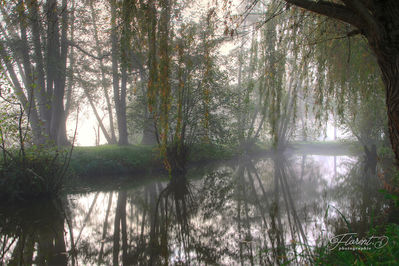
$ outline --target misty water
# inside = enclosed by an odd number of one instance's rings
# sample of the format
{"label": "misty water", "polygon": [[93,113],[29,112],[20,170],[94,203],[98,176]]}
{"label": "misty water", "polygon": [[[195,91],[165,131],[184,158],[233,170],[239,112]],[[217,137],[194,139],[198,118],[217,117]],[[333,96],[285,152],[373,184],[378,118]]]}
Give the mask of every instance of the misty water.
{"label": "misty water", "polygon": [[157,265],[168,263],[174,265],[193,265],[216,264],[227,265],[244,264],[265,265],[286,263],[297,264],[305,263],[305,255],[311,253],[313,247],[327,241],[329,237],[349,230],[346,220],[353,231],[362,234],[367,230],[374,216],[383,212],[386,207],[382,195],[378,192],[379,180],[374,167],[366,166],[363,156],[337,155],[315,155],[297,152],[293,154],[246,157],[212,165],[199,165],[191,167],[186,176],[169,178],[158,174],[120,178],[116,177],[100,182],[94,176],[90,182],[76,185],[59,201],[33,203],[29,206],[9,206],[1,211],[1,247],[2,263],[9,264],[20,262],[24,265],[30,263],[57,265]]}

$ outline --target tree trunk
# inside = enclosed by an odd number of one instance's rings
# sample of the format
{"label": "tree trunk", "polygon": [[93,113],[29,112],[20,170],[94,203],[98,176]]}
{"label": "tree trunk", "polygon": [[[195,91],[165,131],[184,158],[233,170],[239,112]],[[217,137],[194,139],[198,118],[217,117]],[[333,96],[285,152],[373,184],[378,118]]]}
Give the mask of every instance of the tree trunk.
{"label": "tree trunk", "polygon": [[[113,140],[112,139],[109,135],[102,121],[103,120],[100,116],[98,112],[95,104],[86,86],[82,85],[83,90],[87,98],[95,116],[103,134],[108,144],[114,144]],[[79,79],[82,80],[83,80],[80,74],[81,73],[78,73]],[[100,135],[97,136],[100,138]]]}
{"label": "tree trunk", "polygon": [[148,112],[147,105],[144,107],[147,109],[145,117],[146,117],[144,122],[143,137],[141,143],[141,144],[148,145],[153,145],[157,144],[155,133],[154,123],[153,119],[150,118]]}
{"label": "tree trunk", "polygon": [[399,22],[397,18],[399,17],[399,2],[395,0],[387,1],[378,4],[376,7],[374,16],[371,21],[376,24],[370,24],[367,30],[363,30],[362,32],[368,40],[369,45],[375,54],[382,74],[382,79],[385,86],[388,121],[388,125],[391,145],[394,153],[395,154],[396,166],[399,167]]}
{"label": "tree trunk", "polygon": [[32,130],[35,130],[34,135],[38,135],[36,142],[42,145],[42,132],[41,128],[38,114],[35,101],[33,97],[34,97],[34,90],[35,90],[33,81],[32,76],[33,78],[32,67],[30,62],[29,49],[27,35],[27,30],[25,20],[25,10],[20,10],[20,26],[21,32],[22,48],[23,64],[25,76],[25,87],[27,91],[28,99],[27,106],[29,107],[25,111],[26,113],[31,119]]}
{"label": "tree trunk", "polygon": [[32,18],[32,34],[34,49],[34,60],[36,63],[36,67],[37,73],[34,74],[37,75],[37,81],[38,81],[36,85],[35,96],[38,100],[38,104],[40,113],[40,117],[43,121],[44,131],[45,134],[49,134],[49,125],[46,121],[49,116],[49,111],[46,105],[46,91],[44,67],[44,61],[42,51],[41,42],[41,38],[39,21],[39,8],[37,0],[31,0],[28,6],[30,10],[30,15]]}
{"label": "tree trunk", "polygon": [[126,120],[126,94],[127,72],[126,65],[122,63],[122,80],[121,89],[119,86],[119,74],[118,68],[119,62],[118,58],[120,55],[120,48],[118,45],[118,38],[116,28],[116,18],[117,14],[116,9],[116,0],[111,0],[111,39],[112,47],[111,51],[112,61],[112,69],[113,83],[114,99],[118,126],[119,136],[118,145],[128,145],[128,140]]}
{"label": "tree trunk", "polygon": [[[74,47],[70,45],[69,56],[69,68],[67,72],[70,73],[70,74],[66,91],[67,95],[66,94],[65,111],[65,117],[68,117],[70,113],[72,105],[72,92],[74,88],[75,82],[73,73],[75,73],[74,70],[75,62]],[[71,7],[70,20],[73,21],[75,20],[75,0],[72,0]],[[74,43],[75,29],[74,23],[71,23],[70,28],[70,40]]]}
{"label": "tree trunk", "polygon": [[15,72],[9,57],[5,50],[3,45],[0,42],[0,57],[3,61],[6,66],[9,75],[13,84],[13,88],[14,92],[22,106],[24,110],[25,114],[29,114],[30,125],[32,129],[33,141],[36,144],[44,144],[44,139],[41,133],[40,120],[36,111],[37,110],[30,111],[31,108],[28,100],[26,96]]}
{"label": "tree trunk", "polygon": [[[47,24],[47,42],[46,71],[46,93],[47,91],[46,107],[51,107],[54,88],[54,82],[56,74],[56,70],[57,53],[59,50],[58,18],[57,17],[56,1],[52,0],[48,0],[46,4]],[[52,132],[51,126],[52,112],[55,110],[48,110],[51,112],[46,112],[48,116],[44,119],[48,125],[48,134],[52,140],[55,132]],[[55,130],[55,126],[53,126],[53,130]]]}
{"label": "tree trunk", "polygon": [[122,71],[121,88],[119,98],[119,105],[117,110],[117,114],[119,137],[118,144],[121,145],[128,145],[128,134],[127,129],[126,108],[126,103],[127,81],[127,71],[126,66],[122,66]]}
{"label": "tree trunk", "polygon": [[399,167],[399,55],[397,54],[389,56],[384,56],[380,55],[377,50],[377,55],[378,61],[382,74],[383,81],[385,85],[386,95],[386,102],[388,118],[388,125],[391,145],[394,152],[397,166]]}
{"label": "tree trunk", "polygon": [[68,47],[67,42],[67,38],[68,16],[66,11],[67,1],[63,0],[62,5],[63,10],[61,23],[62,28],[61,37],[59,31],[59,21],[57,9],[57,2],[54,0],[49,0],[47,4],[48,20],[48,57],[47,61],[48,73],[48,82],[47,80],[48,91],[51,95],[49,104],[51,107],[50,134],[49,135],[51,140],[57,145],[64,145],[68,144],[66,133],[66,128],[65,124],[66,122],[63,99],[64,99],[66,75],[66,60]]}
{"label": "tree trunk", "polygon": [[92,15],[92,20],[96,45],[97,56],[101,58],[99,61],[100,65],[101,73],[101,84],[104,92],[104,96],[106,100],[107,107],[110,127],[111,140],[110,144],[116,144],[116,139],[114,126],[113,111],[110,98],[108,92],[108,87],[106,83],[105,68],[104,63],[102,57],[103,53],[102,53],[99,39],[98,35],[98,31],[96,21],[95,12],[94,8],[93,1],[90,1],[90,7]]}

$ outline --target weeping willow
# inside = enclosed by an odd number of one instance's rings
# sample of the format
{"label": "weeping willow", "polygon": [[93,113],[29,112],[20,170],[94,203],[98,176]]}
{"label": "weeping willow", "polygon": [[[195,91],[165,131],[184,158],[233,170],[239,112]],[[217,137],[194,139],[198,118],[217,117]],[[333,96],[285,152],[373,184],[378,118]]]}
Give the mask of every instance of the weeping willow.
{"label": "weeping willow", "polygon": [[[275,147],[281,147],[285,145],[288,139],[293,133],[291,125],[295,123],[295,113],[297,100],[297,91],[299,86],[297,64],[297,53],[289,53],[289,43],[283,31],[285,26],[284,17],[280,16],[269,21],[261,27],[254,25],[252,29],[251,44],[247,51],[241,51],[239,62],[240,62],[238,82],[239,89],[244,91],[242,95],[243,101],[239,104],[243,108],[239,111],[238,120],[240,121],[239,132],[241,142],[248,143],[252,143],[260,137],[262,128],[266,130],[267,135],[271,137],[272,142]],[[274,4],[270,4],[262,18],[267,21],[273,14],[278,6]],[[248,58],[246,62],[241,61],[244,57]],[[240,77],[245,77],[242,82]]]}
{"label": "weeping willow", "polygon": [[[327,121],[332,116],[336,123],[351,133],[364,145],[378,141],[383,135],[387,136],[387,125],[383,86],[377,64],[366,44],[366,40],[358,36],[348,37],[349,28],[345,25],[317,17],[317,19],[307,20],[302,27],[303,31],[302,42],[311,43],[302,49],[302,53],[306,52],[309,56],[309,63],[307,69],[312,68],[316,71],[309,80],[308,87],[312,86],[311,79],[317,80],[313,91],[316,119]],[[304,38],[312,29],[317,28],[313,39]]]}
{"label": "weeping willow", "polygon": [[[251,8],[251,12],[257,11],[263,14],[255,25],[257,32],[252,38],[250,48],[242,52],[239,58],[247,58],[243,61],[239,60],[238,87],[244,90],[242,105],[246,115],[240,114],[238,119],[241,123],[241,139],[257,139],[259,135],[253,125],[260,125],[264,130],[264,136],[269,137],[275,147],[284,147],[292,137],[301,137],[306,140],[309,134],[316,136],[321,128],[325,130],[327,122],[333,120],[365,143],[372,137],[379,138],[386,133],[383,100],[383,88],[378,67],[366,44],[365,40],[357,36],[351,36],[350,30],[346,25],[314,15],[310,15],[295,8],[285,8],[275,1],[270,1],[264,9]],[[365,112],[370,108],[377,110],[367,117]],[[372,136],[365,136],[366,132],[373,132]],[[246,80],[241,81],[241,76],[247,76]],[[373,118],[377,122],[371,123]]]}
{"label": "weeping willow", "polygon": [[153,118],[157,140],[159,145],[160,154],[165,166],[169,171],[184,172],[184,167],[189,147],[195,142],[209,143],[211,134],[210,129],[211,114],[215,104],[212,92],[215,86],[215,68],[213,51],[216,47],[213,34],[214,28],[213,15],[210,11],[207,16],[203,18],[199,26],[195,23],[178,23],[173,19],[177,16],[172,6],[176,4],[169,1],[150,1],[146,10],[147,25],[148,61],[149,77],[147,87],[148,109]]}

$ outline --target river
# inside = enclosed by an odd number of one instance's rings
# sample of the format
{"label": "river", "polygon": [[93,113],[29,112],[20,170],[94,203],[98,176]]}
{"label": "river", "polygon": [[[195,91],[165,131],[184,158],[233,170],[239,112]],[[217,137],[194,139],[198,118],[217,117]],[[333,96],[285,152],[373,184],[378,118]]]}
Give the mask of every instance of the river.
{"label": "river", "polygon": [[360,235],[365,233],[372,222],[377,220],[387,207],[382,194],[378,192],[380,184],[375,168],[365,165],[363,157],[344,155],[314,155],[306,153],[284,154],[261,157],[245,157],[235,160],[191,167],[186,176],[171,177],[156,174],[137,177],[112,177],[97,179],[93,177],[88,181],[69,187],[61,199],[35,202],[30,205],[2,207],[0,214],[0,251],[2,264],[29,265],[158,265],[164,264],[179,265],[244,265],[303,264],[311,262],[312,253],[315,247],[328,244],[330,238],[343,232],[354,231]]}

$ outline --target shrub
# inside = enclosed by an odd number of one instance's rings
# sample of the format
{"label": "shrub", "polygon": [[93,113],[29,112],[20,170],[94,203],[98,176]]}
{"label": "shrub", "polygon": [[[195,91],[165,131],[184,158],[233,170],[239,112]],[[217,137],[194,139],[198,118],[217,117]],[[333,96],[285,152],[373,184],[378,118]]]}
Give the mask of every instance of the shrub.
{"label": "shrub", "polygon": [[3,154],[0,166],[0,188],[1,194],[0,199],[4,201],[12,201],[25,200],[35,198],[51,197],[57,195],[61,189],[64,176],[66,175],[66,170],[68,163],[68,152],[64,151],[59,151],[55,149],[33,147],[26,150],[23,154],[19,151],[8,151],[6,155]]}

